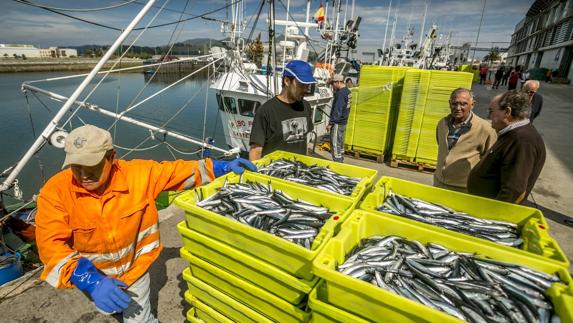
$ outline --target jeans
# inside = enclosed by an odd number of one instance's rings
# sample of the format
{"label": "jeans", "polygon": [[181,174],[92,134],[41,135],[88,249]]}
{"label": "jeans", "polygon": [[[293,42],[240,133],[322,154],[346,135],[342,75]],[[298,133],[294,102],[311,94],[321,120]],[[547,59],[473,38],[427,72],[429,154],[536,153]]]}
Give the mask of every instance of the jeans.
{"label": "jeans", "polygon": [[338,162],[343,162],[344,147],[344,136],[346,125],[333,124],[331,128],[330,134],[331,144],[331,150],[333,161]]}
{"label": "jeans", "polygon": [[[127,293],[132,299],[132,301],[126,310],[122,314],[124,323],[158,323],[159,321],[154,316],[151,310],[150,297],[150,276],[148,272],[127,288]],[[99,310],[105,314],[110,314]]]}

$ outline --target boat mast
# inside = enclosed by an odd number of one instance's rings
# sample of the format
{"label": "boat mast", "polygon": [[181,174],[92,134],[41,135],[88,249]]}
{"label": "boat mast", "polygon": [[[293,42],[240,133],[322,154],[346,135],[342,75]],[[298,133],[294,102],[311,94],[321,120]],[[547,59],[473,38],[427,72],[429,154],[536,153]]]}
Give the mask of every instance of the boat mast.
{"label": "boat mast", "polygon": [[480,23],[479,25],[475,43],[474,46],[474,48],[472,56],[471,64],[473,64],[475,57],[476,48],[477,48],[482,24],[483,22],[484,13],[486,5],[486,0],[483,1],[483,6],[481,16]]}
{"label": "boat mast", "polygon": [[287,0],[286,16],[285,19],[287,23],[286,25],[285,23],[285,29],[284,33],[285,33],[284,37],[283,52],[282,63],[283,69],[285,65],[286,67],[286,57],[287,43],[288,37],[287,39],[288,32],[288,28],[289,28],[288,24],[289,18],[290,4],[290,0]]}
{"label": "boat mast", "polygon": [[59,122],[70,109],[79,96],[89,84],[117,49],[154,4],[156,0],[149,0],[147,3],[124,30],[93,69],[63,105],[41,134],[11,172],[4,182],[0,186],[0,193],[10,188],[12,184],[27,163],[48,139],[57,127]]}
{"label": "boat mast", "polygon": [[[384,54],[386,43],[386,41],[388,29],[390,17],[392,2],[392,0],[390,0],[389,5],[387,17],[386,29],[385,30],[384,39],[382,49],[382,53]],[[380,65],[382,65],[382,58],[380,61]]]}
{"label": "boat mast", "polygon": [[418,48],[421,48],[423,39],[425,25],[427,13],[428,5],[427,0],[425,0],[425,10],[424,12],[422,25],[420,31],[420,36]]}

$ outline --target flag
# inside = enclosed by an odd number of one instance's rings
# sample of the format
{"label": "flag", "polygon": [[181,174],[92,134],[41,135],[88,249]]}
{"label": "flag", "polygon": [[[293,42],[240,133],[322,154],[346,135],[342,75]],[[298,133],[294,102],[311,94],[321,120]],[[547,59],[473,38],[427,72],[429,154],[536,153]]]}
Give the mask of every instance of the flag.
{"label": "flag", "polygon": [[324,20],[324,8],[322,2],[319,7],[314,16],[315,21],[318,22],[323,22]]}

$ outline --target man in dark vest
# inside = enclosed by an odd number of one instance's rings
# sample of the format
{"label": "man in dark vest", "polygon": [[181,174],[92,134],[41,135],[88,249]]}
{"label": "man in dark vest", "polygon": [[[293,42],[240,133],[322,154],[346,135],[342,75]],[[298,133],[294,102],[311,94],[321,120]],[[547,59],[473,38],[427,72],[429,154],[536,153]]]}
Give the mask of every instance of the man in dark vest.
{"label": "man in dark vest", "polygon": [[521,204],[526,200],[540,174],[546,159],[546,152],[544,143],[540,135],[530,122],[529,115],[531,105],[528,95],[522,92],[514,91],[508,91],[494,97],[489,108],[489,117],[492,121],[492,126],[498,133],[498,140],[487,154],[472,170],[468,178],[468,191],[472,194],[507,202]]}

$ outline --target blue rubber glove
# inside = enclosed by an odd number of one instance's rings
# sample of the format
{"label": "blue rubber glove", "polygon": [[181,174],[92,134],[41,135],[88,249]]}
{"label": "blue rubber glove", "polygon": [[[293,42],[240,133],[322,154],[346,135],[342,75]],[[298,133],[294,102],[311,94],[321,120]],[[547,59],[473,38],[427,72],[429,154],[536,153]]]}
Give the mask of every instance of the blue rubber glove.
{"label": "blue rubber glove", "polygon": [[87,258],[79,258],[76,268],[72,274],[70,281],[80,290],[88,293],[97,307],[102,310],[110,314],[123,312],[129,305],[132,300],[126,293],[118,287],[128,288],[126,284],[116,279],[108,277],[99,272],[95,266]]}
{"label": "blue rubber glove", "polygon": [[257,167],[253,163],[246,159],[238,158],[232,161],[216,160],[212,160],[213,164],[214,173],[215,177],[219,177],[228,173],[232,171],[237,174],[242,174],[246,168],[252,171],[257,171]]}

